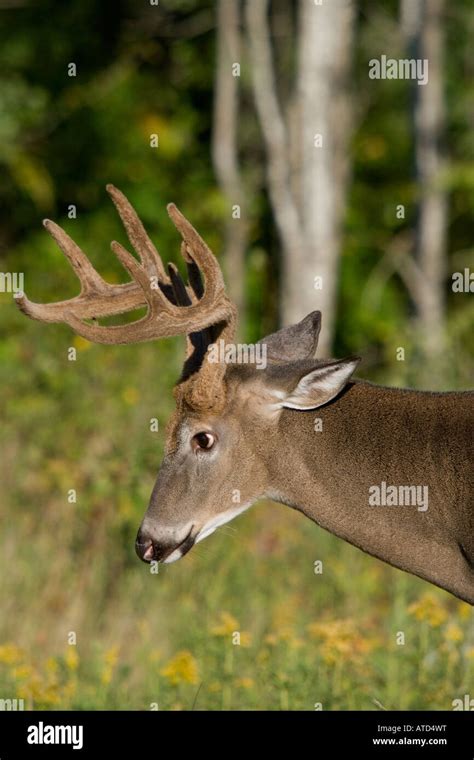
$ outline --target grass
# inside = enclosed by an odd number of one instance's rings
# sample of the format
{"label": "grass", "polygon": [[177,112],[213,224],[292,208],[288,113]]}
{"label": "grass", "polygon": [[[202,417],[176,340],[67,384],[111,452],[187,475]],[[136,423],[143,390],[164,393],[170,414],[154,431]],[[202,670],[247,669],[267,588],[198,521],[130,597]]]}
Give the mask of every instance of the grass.
{"label": "grass", "polygon": [[[171,409],[171,385],[178,372],[182,348],[180,340],[136,347],[96,347],[71,336],[67,328],[26,324],[8,308],[1,311],[7,332],[0,346],[0,378],[4,408],[1,431],[2,458],[1,495],[2,524],[0,566],[3,589],[0,622],[0,698],[23,698],[28,709],[248,709],[333,710],[356,709],[452,709],[452,701],[474,691],[474,620],[472,608],[424,582],[384,565],[323,531],[295,511],[272,503],[261,503],[194,549],[182,562],[161,568],[156,576],[134,556],[134,538],[149,497],[160,459],[164,425]],[[150,418],[159,419],[159,433],[150,431]],[[70,346],[77,350],[76,362],[67,359]],[[322,573],[314,572],[317,560],[322,561]]]}

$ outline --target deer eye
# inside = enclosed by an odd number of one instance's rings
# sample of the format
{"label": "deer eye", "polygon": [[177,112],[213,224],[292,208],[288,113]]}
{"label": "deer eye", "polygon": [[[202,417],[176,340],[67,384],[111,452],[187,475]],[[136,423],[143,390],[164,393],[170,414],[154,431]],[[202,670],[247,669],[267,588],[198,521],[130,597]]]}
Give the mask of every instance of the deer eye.
{"label": "deer eye", "polygon": [[214,445],[216,438],[212,433],[206,432],[200,432],[193,436],[192,442],[194,450],[210,450]]}

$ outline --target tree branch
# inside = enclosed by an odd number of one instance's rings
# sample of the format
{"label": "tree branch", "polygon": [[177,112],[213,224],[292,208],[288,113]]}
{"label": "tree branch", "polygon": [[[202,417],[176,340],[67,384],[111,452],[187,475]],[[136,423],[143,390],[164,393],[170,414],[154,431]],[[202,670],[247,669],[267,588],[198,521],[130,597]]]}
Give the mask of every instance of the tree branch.
{"label": "tree branch", "polygon": [[278,101],[272,57],[269,26],[267,17],[268,7],[268,0],[246,0],[246,24],[248,33],[253,86],[255,103],[268,157],[268,176],[270,196],[275,216],[275,221],[280,233],[284,247],[288,251],[301,248],[302,242],[298,212],[290,187],[289,147],[285,124]]}
{"label": "tree branch", "polygon": [[219,0],[217,12],[217,53],[212,142],[212,155],[216,175],[229,204],[240,206],[240,219],[232,218],[229,207],[226,228],[226,254],[225,258],[231,296],[241,313],[244,307],[244,257],[248,225],[244,188],[239,168],[237,130],[239,100],[238,95],[238,87],[239,77],[233,76],[232,63],[239,63],[241,43],[239,29],[239,0]]}

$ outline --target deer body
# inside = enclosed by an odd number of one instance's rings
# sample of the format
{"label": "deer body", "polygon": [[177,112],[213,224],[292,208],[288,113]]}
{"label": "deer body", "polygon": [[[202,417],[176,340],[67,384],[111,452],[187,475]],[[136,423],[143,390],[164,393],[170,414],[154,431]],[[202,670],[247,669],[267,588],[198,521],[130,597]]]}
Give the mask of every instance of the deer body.
{"label": "deer body", "polygon": [[[450,393],[442,394],[385,388],[356,380],[335,400],[313,412],[293,413],[286,409],[278,421],[277,444],[272,447],[269,458],[271,486],[267,496],[295,507],[322,527],[375,557],[436,584],[474,604],[474,525],[472,433],[474,426],[474,393]],[[427,487],[428,505],[421,507],[418,503],[369,505],[369,488],[384,483]],[[315,432],[314,424],[315,416],[322,420],[321,432]]]}
{"label": "deer body", "polygon": [[[137,555],[145,561],[171,562],[181,558],[197,543],[265,495],[296,508],[327,530],[388,563],[427,580],[474,604],[474,527],[472,434],[474,418],[474,393],[441,394],[385,388],[351,378],[360,360],[356,357],[336,360],[315,360],[322,315],[316,310],[299,322],[262,339],[259,353],[268,357],[268,365],[227,365],[222,359],[211,361],[210,356],[218,341],[222,349],[234,348],[236,309],[227,296],[219,264],[199,234],[172,203],[167,210],[183,239],[182,250],[188,273],[187,286],[172,263],[166,269],[130,203],[116,187],[107,187],[139,260],[115,241],[111,247],[133,280],[120,286],[105,283],[82,251],[60,227],[46,219],[45,226],[70,261],[83,286],[74,299],[50,304],[35,304],[22,295],[16,299],[22,312],[43,322],[65,322],[84,338],[105,344],[141,342],[180,334],[187,335],[187,357],[175,391],[176,409],[168,427],[164,457],[136,542]],[[133,310],[146,305],[146,316],[132,323],[109,326],[99,324],[98,319]]]}

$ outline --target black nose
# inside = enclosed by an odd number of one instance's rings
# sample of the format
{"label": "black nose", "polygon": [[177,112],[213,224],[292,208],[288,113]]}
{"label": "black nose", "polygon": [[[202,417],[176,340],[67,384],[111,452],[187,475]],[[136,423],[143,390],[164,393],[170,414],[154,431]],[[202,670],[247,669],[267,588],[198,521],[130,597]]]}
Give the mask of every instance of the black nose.
{"label": "black nose", "polygon": [[192,535],[194,523],[188,533],[181,541],[159,540],[145,529],[141,528],[138,533],[135,544],[135,549],[138,556],[142,561],[149,563],[153,561],[166,561],[168,557],[179,550],[179,558],[185,555],[194,545],[195,539]]}
{"label": "black nose", "polygon": [[136,539],[135,546],[136,553],[141,560],[148,563],[154,560],[158,559],[159,550],[157,544],[146,533],[139,531]]}

